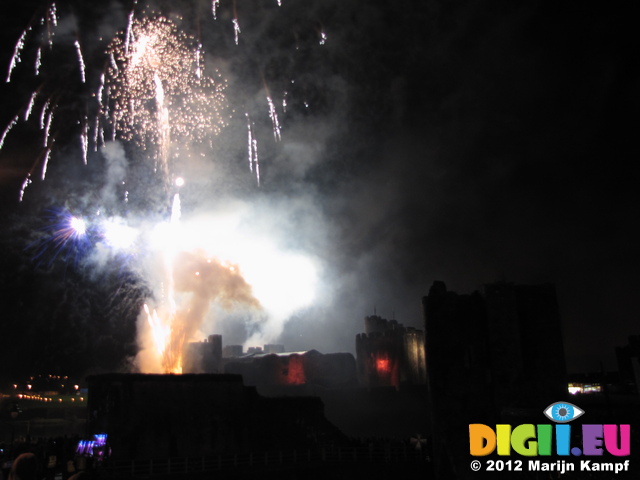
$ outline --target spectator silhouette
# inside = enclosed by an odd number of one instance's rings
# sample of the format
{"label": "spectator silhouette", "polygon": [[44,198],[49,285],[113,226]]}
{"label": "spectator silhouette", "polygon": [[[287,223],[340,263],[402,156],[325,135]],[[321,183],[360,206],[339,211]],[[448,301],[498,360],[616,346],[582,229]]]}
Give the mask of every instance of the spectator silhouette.
{"label": "spectator silhouette", "polygon": [[36,456],[32,453],[21,453],[14,461],[11,468],[8,479],[11,480],[38,480],[38,464]]}

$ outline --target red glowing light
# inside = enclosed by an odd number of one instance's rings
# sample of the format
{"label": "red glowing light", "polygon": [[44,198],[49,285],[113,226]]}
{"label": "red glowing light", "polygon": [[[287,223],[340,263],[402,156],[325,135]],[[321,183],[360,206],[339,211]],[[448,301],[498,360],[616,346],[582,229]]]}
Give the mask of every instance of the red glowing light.
{"label": "red glowing light", "polygon": [[288,384],[295,385],[301,385],[306,383],[306,377],[303,360],[300,356],[296,355],[292,355],[289,360],[288,373]]}
{"label": "red glowing light", "polygon": [[390,363],[388,358],[384,357],[381,357],[376,359],[376,368],[378,372],[383,373],[389,373],[391,369],[390,368]]}

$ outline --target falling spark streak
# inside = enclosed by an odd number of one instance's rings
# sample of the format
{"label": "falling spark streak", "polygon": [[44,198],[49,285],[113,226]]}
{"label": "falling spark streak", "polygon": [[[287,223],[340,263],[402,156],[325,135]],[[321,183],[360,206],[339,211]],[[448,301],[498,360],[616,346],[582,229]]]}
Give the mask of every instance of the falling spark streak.
{"label": "falling spark streak", "polygon": [[77,39],[74,43],[75,45],[78,57],[79,64],[82,83],[86,83],[85,69],[85,65],[83,55],[82,53],[80,44],[78,40]]}
{"label": "falling spark streak", "polygon": [[47,111],[49,107],[51,99],[48,99],[43,106],[40,116],[40,129],[44,129],[45,127],[45,119],[47,115]]}
{"label": "falling spark streak", "polygon": [[163,356],[170,337],[171,330],[170,325],[163,323],[154,308],[152,315],[147,304],[144,304],[144,309],[152,332],[154,343],[158,352]]}
{"label": "falling spark streak", "polygon": [[37,51],[34,70],[35,70],[35,75],[38,76],[40,71],[41,63],[41,58],[42,50],[40,46]]}
{"label": "falling spark streak", "polygon": [[104,109],[103,97],[104,91],[105,74],[103,72],[100,76],[100,82],[98,90],[96,94],[96,96],[98,103],[99,107],[99,111],[102,112]]}
{"label": "falling spark streak", "polygon": [[[132,38],[132,26],[134,18],[134,11],[132,10],[129,15],[125,37],[124,51],[127,55],[129,52],[130,43]],[[112,54],[111,56],[112,62],[115,67],[115,61]]]}
{"label": "falling spark streak", "polygon": [[259,162],[258,155],[257,140],[253,136],[252,122],[251,122],[249,114],[245,113],[247,120],[247,124],[248,140],[247,145],[249,168],[250,166],[250,171],[256,175],[256,179],[258,187],[260,185],[260,181]]}
{"label": "falling spark streak", "polygon": [[47,148],[45,152],[43,165],[41,178],[44,182],[46,176],[48,165],[49,159],[50,161],[50,156],[52,148],[50,147],[48,148]]}
{"label": "falling spark streak", "polygon": [[48,11],[48,23],[52,24],[53,26],[57,26],[57,14],[56,5],[53,1]]}
{"label": "falling spark streak", "polygon": [[86,116],[82,124],[82,130],[80,135],[80,139],[82,148],[83,159],[83,163],[87,166],[88,144],[88,120]]}
{"label": "falling spark streak", "polygon": [[181,206],[180,197],[177,193],[174,195],[171,216],[171,223],[176,225],[179,221],[181,217]]}
{"label": "falling spark streak", "polygon": [[260,172],[258,155],[257,140],[253,139],[252,145],[254,154],[256,170],[256,173],[257,185],[260,186]]}
{"label": "falling spark streak", "polygon": [[281,129],[278,118],[276,109],[273,101],[270,96],[267,96],[267,100],[269,107],[269,115],[272,121],[273,127],[274,138],[277,142],[281,140]]}
{"label": "falling spark streak", "polygon": [[248,145],[248,159],[250,171],[253,172],[253,168],[252,141],[252,132],[250,118],[248,114],[249,113],[245,113],[247,120]]}
{"label": "falling spark streak", "polygon": [[26,177],[21,186],[21,188],[19,194],[19,202],[22,202],[26,188],[32,183],[31,177],[31,173],[28,173]]}
{"label": "falling spark streak", "polygon": [[44,133],[43,138],[44,144],[42,145],[46,148],[49,144],[49,140],[50,128],[53,117],[53,110],[52,110],[48,112],[45,126],[44,127]]}
{"label": "falling spark streak", "polygon": [[201,73],[202,75],[201,67],[201,63],[200,59],[201,55],[201,50],[202,46],[200,43],[197,48],[195,53],[196,57],[196,75],[198,79],[201,79]]}
{"label": "falling spark streak", "polygon": [[98,148],[98,140],[100,128],[100,122],[99,117],[96,117],[94,125],[94,138],[93,136],[94,144],[94,152],[97,152]]}
{"label": "falling spark streak", "polygon": [[19,119],[19,115],[16,115],[11,121],[5,129],[1,137],[0,138],[0,150],[3,147],[6,137],[11,129],[16,124]]}
{"label": "falling spark streak", "polygon": [[217,9],[219,6],[219,0],[212,0],[212,6],[211,4],[212,14],[214,19],[217,19]]}
{"label": "falling spark streak", "polygon": [[168,153],[170,138],[168,109],[166,108],[165,103],[164,89],[161,80],[156,72],[154,75],[154,82],[156,90],[156,98],[157,120],[159,127],[159,144],[161,165],[166,178],[168,174]]}
{"label": "falling spark streak", "polygon": [[[177,320],[177,311],[175,298],[174,263],[176,252],[174,244],[169,248],[165,249],[163,253],[166,277],[166,292],[169,308],[169,313],[163,324],[155,309],[153,321],[151,325],[157,350],[162,358],[162,365],[166,373],[182,373],[181,358],[182,347],[185,339],[183,326]],[[174,194],[169,228],[175,231],[178,227],[181,215],[180,194]],[[148,315],[148,308],[144,308]]]}
{"label": "falling spark streak", "polygon": [[24,119],[26,121],[28,120],[31,114],[38,92],[37,90],[32,93],[32,94],[25,110]]}
{"label": "falling spark streak", "polygon": [[237,18],[234,18],[232,21],[234,27],[235,43],[237,46],[239,43],[239,35],[241,32],[238,20]]}
{"label": "falling spark streak", "polygon": [[112,51],[109,56],[110,58],[110,59],[111,66],[116,74],[118,71],[118,67],[113,53]]}
{"label": "falling spark streak", "polygon": [[23,48],[24,48],[24,44],[26,36],[31,29],[31,27],[24,30],[14,48],[14,51],[11,59],[7,77],[6,78],[6,83],[9,83],[11,80],[11,75],[13,70],[17,64],[21,61],[20,54]]}

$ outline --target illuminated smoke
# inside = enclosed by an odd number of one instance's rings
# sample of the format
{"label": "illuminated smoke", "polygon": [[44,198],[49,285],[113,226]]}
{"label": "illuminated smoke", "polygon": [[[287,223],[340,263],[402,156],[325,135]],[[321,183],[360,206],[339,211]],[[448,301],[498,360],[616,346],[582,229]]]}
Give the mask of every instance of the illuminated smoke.
{"label": "illuminated smoke", "polygon": [[[196,334],[201,326],[213,302],[227,310],[247,309],[260,310],[260,302],[253,296],[252,288],[242,276],[238,266],[207,256],[202,250],[193,252],[180,252],[173,258],[171,266],[173,294],[180,298],[179,302],[170,301],[168,306],[150,311],[146,304],[147,325],[140,325],[141,337],[150,334],[153,338],[155,351],[142,351],[138,358],[139,367],[146,371],[154,371],[170,373],[182,373],[182,355],[186,342],[196,339]],[[180,304],[176,309],[175,304]]]}

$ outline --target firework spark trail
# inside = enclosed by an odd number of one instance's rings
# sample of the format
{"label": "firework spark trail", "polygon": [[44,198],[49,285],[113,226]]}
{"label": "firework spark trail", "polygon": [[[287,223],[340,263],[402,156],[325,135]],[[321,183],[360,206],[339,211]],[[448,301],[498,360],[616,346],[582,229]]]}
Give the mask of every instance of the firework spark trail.
{"label": "firework spark trail", "polygon": [[16,66],[21,60],[20,54],[24,46],[25,40],[27,35],[30,30],[31,32],[31,27],[29,26],[23,32],[15,46],[14,49],[13,55],[12,55],[8,72],[6,79],[6,83],[9,83],[11,80],[11,75],[13,70]]}
{"label": "firework spark trail", "polygon": [[84,60],[80,44],[78,40],[77,39],[74,43],[74,45],[75,45],[79,63],[81,79],[82,83],[86,83],[85,63]]}
{"label": "firework spark trail", "polygon": [[31,173],[28,173],[23,182],[20,189],[19,196],[19,201],[22,202],[26,188],[32,183],[31,177]]}
{"label": "firework spark trail", "polygon": [[199,44],[198,45],[195,52],[196,57],[195,61],[196,65],[196,69],[195,71],[196,77],[200,80],[202,76],[202,71],[201,52],[202,46],[203,45]]}
{"label": "firework spark trail", "polygon": [[233,3],[233,17],[232,21],[234,29],[234,34],[235,44],[238,45],[239,43],[239,35],[241,32],[238,17],[236,5],[236,1],[234,0]]}
{"label": "firework spark trail", "polygon": [[53,42],[53,35],[54,35],[52,27],[56,27],[58,19],[57,15],[57,11],[55,2],[52,2],[47,12],[46,19],[47,32],[48,44],[51,49]]}
{"label": "firework spark trail", "polygon": [[[182,373],[181,359],[182,355],[182,349],[185,339],[184,327],[181,323],[177,321],[177,305],[175,297],[175,287],[174,264],[177,253],[175,244],[164,252],[165,256],[164,261],[165,261],[166,277],[165,282],[167,286],[167,295],[169,306],[169,315],[170,335],[166,347],[168,347],[168,355],[165,355],[163,365],[166,372],[175,373]],[[171,212],[170,227],[173,231],[174,235],[178,231],[181,215],[181,204],[179,194],[175,194],[173,200]]]}
{"label": "firework spark trail", "polygon": [[46,148],[50,145],[50,132],[51,124],[53,120],[54,110],[55,107],[48,111],[46,115],[46,120],[44,124],[42,129],[44,130],[43,139],[43,147]]}
{"label": "firework spark trail", "polygon": [[[125,33],[125,37],[124,50],[125,54],[129,54],[129,49],[132,38],[133,33],[132,32],[133,23],[134,19],[134,10],[132,9],[128,17],[127,27]],[[111,57],[112,63],[115,67],[116,64],[113,55]]]}
{"label": "firework spark trail", "polygon": [[80,139],[82,151],[83,161],[84,165],[87,165],[88,161],[88,150],[89,146],[88,131],[88,119],[85,117],[82,123],[82,129],[80,135]]}
{"label": "firework spark trail", "polygon": [[40,46],[37,50],[36,59],[34,65],[34,73],[37,77],[39,75],[40,71],[42,56],[42,49]]}
{"label": "firework spark trail", "polygon": [[277,112],[273,101],[270,96],[266,96],[269,107],[269,115],[272,121],[274,138],[277,142],[281,140],[281,129],[278,118]]}
{"label": "firework spark trail", "polygon": [[219,7],[219,0],[212,0],[211,8],[213,17],[215,19],[217,19],[217,10]]}
{"label": "firework spark trail", "polygon": [[[6,79],[6,83],[10,83],[12,73],[15,68],[21,61],[21,53],[24,47],[27,35],[32,31],[32,27],[33,19],[32,20],[22,33],[17,42],[14,48],[13,54],[11,58]],[[52,27],[57,27],[57,11],[55,2],[52,2],[49,6],[45,15],[40,20],[40,25],[45,25],[47,34],[47,42],[50,48],[53,46],[53,38],[54,32]],[[41,47],[39,47],[37,51],[35,65],[35,74],[38,75],[41,64]]]}
{"label": "firework spark trail", "polygon": [[260,184],[260,173],[258,153],[257,139],[253,136],[253,124],[248,113],[244,113],[247,119],[247,150],[249,166],[251,172],[255,174],[256,180],[258,187]]}
{"label": "firework spark trail", "polygon": [[235,43],[237,46],[239,43],[239,35],[241,32],[238,19],[237,18],[233,18],[235,19],[232,19],[233,27],[234,27]]}
{"label": "firework spark trail", "polygon": [[37,90],[32,93],[32,94],[25,110],[24,119],[26,122],[29,118],[33,109],[34,103],[35,105],[35,100],[38,94],[38,90]]}
{"label": "firework spark trail", "polygon": [[3,146],[6,138],[8,134],[13,127],[17,123],[19,119],[19,115],[16,115],[10,122],[3,132],[2,136],[0,136],[0,148],[1,150]]}
{"label": "firework spark trail", "polygon": [[250,117],[248,113],[244,113],[247,119],[247,129],[248,139],[247,143],[248,157],[249,168],[252,173],[253,171],[253,151],[252,147],[253,143],[253,139],[251,123]]}
{"label": "firework spark trail", "polygon": [[166,349],[170,341],[171,329],[170,325],[162,320],[155,309],[151,312],[147,304],[145,303],[143,308],[147,316],[147,320],[151,330],[154,343],[156,349],[162,357],[162,362],[163,366],[168,364],[165,354]]}
{"label": "firework spark trail", "polygon": [[158,74],[156,72],[153,77],[156,93],[156,100],[157,122],[159,134],[158,137],[158,147],[160,151],[160,161],[165,178],[168,178],[168,169],[170,138],[169,111],[165,104],[164,88],[161,80]]}
{"label": "firework spark trail", "polygon": [[255,173],[256,177],[257,185],[260,186],[260,166],[258,156],[257,140],[253,138],[252,145],[253,152],[255,163]]}
{"label": "firework spark trail", "polygon": [[44,104],[41,110],[40,117],[39,126],[40,124],[40,128],[42,131],[45,127],[45,120],[47,116],[47,112],[50,106],[51,102],[51,98],[49,98]]}
{"label": "firework spark trail", "polygon": [[41,178],[43,181],[45,180],[51,153],[53,143],[54,143],[55,139],[52,139],[50,146],[46,149],[44,156]]}
{"label": "firework spark trail", "polygon": [[93,147],[94,152],[98,152],[98,141],[100,133],[100,121],[99,117],[96,117],[94,123],[94,130],[93,141],[94,149]]}

